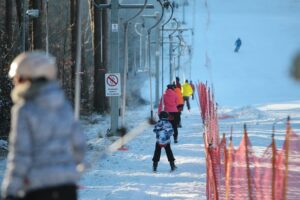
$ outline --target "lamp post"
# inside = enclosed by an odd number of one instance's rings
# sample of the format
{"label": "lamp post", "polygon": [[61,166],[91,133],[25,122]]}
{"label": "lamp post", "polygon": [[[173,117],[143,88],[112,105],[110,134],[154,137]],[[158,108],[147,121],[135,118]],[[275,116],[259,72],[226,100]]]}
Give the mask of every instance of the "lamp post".
{"label": "lamp post", "polygon": [[[148,56],[147,55],[148,60],[149,76],[150,94],[150,120],[151,122],[154,121],[153,116],[153,109],[152,90],[152,76],[151,57],[151,51],[150,53],[151,47],[151,37],[150,39],[152,29],[153,29],[158,26],[162,19],[163,19],[164,13],[164,9],[161,2],[159,0],[158,2],[160,3],[162,11],[161,9],[162,14],[161,14],[160,18],[158,13],[157,13],[153,16],[150,17],[155,17],[157,20],[157,22],[147,30],[148,48],[147,47],[148,51],[147,50]],[[157,81],[156,82],[157,87],[159,84],[158,80],[159,74],[159,70],[157,66],[156,68],[156,72],[158,76],[158,77],[156,76]],[[159,44],[159,38],[157,38],[156,43],[156,50],[160,48],[158,46]],[[159,60],[157,58],[156,60],[156,66],[160,65],[158,64]],[[159,55],[157,51],[156,53],[156,57],[160,56]],[[146,17],[148,16],[144,16],[142,17]],[[159,36],[159,34],[156,35]]]}
{"label": "lamp post", "polygon": [[169,34],[169,60],[170,68],[169,70],[170,74],[169,73],[170,84],[175,78],[173,60],[173,34],[178,30],[179,26],[179,25],[178,21],[174,18],[173,19],[176,23],[176,27],[173,32]]}
{"label": "lamp post", "polygon": [[172,4],[168,1],[165,1],[163,5],[164,9],[165,8],[171,7],[171,14],[168,20],[163,24],[161,29],[162,31],[162,42],[161,40],[162,44],[161,46],[162,52],[162,110],[164,110],[164,104],[163,96],[164,80],[163,76],[164,68],[164,44],[163,46],[164,42],[164,28],[166,24],[168,24],[171,19],[172,19],[173,15],[173,10],[174,12]]}
{"label": "lamp post", "polygon": [[82,20],[81,15],[82,0],[78,0],[77,3],[76,7],[77,11],[77,20],[76,41],[76,67],[75,86],[75,119],[79,120],[80,110],[80,95],[81,91],[80,80],[81,62],[81,45],[82,41],[81,38],[82,34],[81,23]]}
{"label": "lamp post", "polygon": [[122,95],[122,103],[121,122],[121,126],[124,127],[125,123],[124,125],[125,119],[124,121],[125,116],[126,100],[126,88],[127,80],[128,62],[128,26],[129,22],[141,14],[147,5],[147,1],[149,0],[145,0],[144,4],[140,11],[132,17],[125,21],[124,24],[124,60],[123,79],[123,85],[122,90],[123,88]]}

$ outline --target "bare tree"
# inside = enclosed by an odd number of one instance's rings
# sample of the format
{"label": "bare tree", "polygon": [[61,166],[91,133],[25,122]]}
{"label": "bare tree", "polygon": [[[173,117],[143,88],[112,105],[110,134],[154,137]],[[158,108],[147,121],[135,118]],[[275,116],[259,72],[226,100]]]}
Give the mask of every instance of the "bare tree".
{"label": "bare tree", "polygon": [[43,8],[43,0],[31,0],[30,4],[32,5],[32,9],[36,9],[40,11],[39,17],[36,17],[32,18],[32,27],[31,31],[32,39],[32,49],[44,49],[43,40],[44,37],[43,32],[43,13],[44,15]]}
{"label": "bare tree", "polygon": [[[1,41],[0,54],[1,65],[0,78],[0,111],[1,109],[0,116],[0,136],[8,135],[10,127],[10,109],[12,105],[11,98],[10,100],[11,82],[7,76],[9,68],[10,57],[7,53],[11,51],[11,49],[13,38],[13,4],[11,0],[5,0],[5,12],[1,12],[2,14],[5,13],[5,16],[0,17],[5,19],[5,26],[0,26],[0,37]],[[3,10],[4,6],[3,4],[0,4],[0,9]]]}
{"label": "bare tree", "polygon": [[[105,73],[107,72],[108,60],[108,13],[107,9],[102,9],[104,10],[99,9],[95,6],[93,6],[94,14],[94,19],[93,17],[94,26],[93,24],[94,29],[93,33],[94,37],[93,44],[94,42],[94,107],[97,112],[104,113],[109,110],[108,100],[105,94]],[[106,4],[108,0],[95,0],[95,4]]]}

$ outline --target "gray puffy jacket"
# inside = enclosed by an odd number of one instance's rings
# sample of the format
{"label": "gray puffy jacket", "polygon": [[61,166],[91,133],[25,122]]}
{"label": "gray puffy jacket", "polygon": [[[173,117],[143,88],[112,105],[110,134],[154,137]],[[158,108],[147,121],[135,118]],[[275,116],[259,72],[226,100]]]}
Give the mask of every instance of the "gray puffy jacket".
{"label": "gray puffy jacket", "polygon": [[79,178],[80,174],[75,166],[82,163],[85,151],[85,138],[79,126],[78,122],[74,120],[72,108],[66,100],[63,92],[57,82],[36,82],[34,83],[27,83],[16,86],[12,92],[12,96],[14,103],[12,110],[12,117],[11,130],[9,138],[9,152],[7,160],[7,167],[2,185],[2,196],[12,195],[18,196],[27,192],[25,191],[63,184],[74,184]]}

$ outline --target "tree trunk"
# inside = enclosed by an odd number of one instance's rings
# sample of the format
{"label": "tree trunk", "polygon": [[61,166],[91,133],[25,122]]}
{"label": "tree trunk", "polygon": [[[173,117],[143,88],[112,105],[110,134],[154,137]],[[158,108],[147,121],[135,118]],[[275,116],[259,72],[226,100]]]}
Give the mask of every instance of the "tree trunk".
{"label": "tree trunk", "polygon": [[[108,42],[108,13],[107,9],[97,9],[94,5],[94,105],[95,111],[102,113],[108,111],[108,99],[105,95],[105,74],[107,71],[108,59],[107,55],[108,49],[107,50]],[[106,4],[108,0],[95,0],[95,3],[100,4]]]}
{"label": "tree trunk", "polygon": [[42,23],[43,16],[42,18],[43,12],[43,0],[33,0],[31,1],[32,9],[38,9],[39,11],[39,16],[35,18],[32,18],[32,49],[39,50],[40,50],[44,49],[43,40],[43,21]]}
{"label": "tree trunk", "polygon": [[74,102],[75,92],[75,79],[76,67],[75,63],[76,59],[76,31],[78,23],[77,25],[76,21],[76,5],[78,0],[70,0],[70,18],[71,36],[71,58],[72,62],[71,71],[71,91],[71,100],[72,104]]}
{"label": "tree trunk", "polygon": [[9,69],[9,64],[11,57],[10,59],[12,52],[8,57],[8,52],[10,52],[12,47],[12,41],[13,35],[12,30],[13,12],[13,5],[11,0],[6,0],[5,3],[5,34],[1,34],[0,40],[3,41],[1,44],[1,60],[0,83],[0,111],[1,109],[0,116],[0,136],[7,136],[9,132],[10,128],[10,117],[11,119],[10,111],[12,104],[10,96],[11,88],[11,82],[8,78],[7,76]]}

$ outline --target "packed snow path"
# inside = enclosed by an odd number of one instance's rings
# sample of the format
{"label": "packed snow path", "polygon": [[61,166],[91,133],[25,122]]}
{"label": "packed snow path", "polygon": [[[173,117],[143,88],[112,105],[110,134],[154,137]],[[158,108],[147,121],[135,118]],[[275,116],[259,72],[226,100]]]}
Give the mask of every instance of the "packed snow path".
{"label": "packed snow path", "polygon": [[182,123],[183,127],[179,129],[179,143],[175,144],[172,142],[171,146],[176,160],[175,162],[178,168],[175,172],[170,172],[170,167],[164,150],[162,150],[161,160],[160,160],[157,173],[152,173],[152,160],[155,144],[155,135],[152,130],[153,126],[143,132],[126,145],[129,151],[117,151],[111,155],[108,155],[98,160],[93,165],[92,170],[88,170],[84,175],[80,183],[82,187],[79,192],[80,200],[125,199],[130,199],[134,200],[141,199],[205,199],[205,157],[202,136],[202,128],[199,109],[195,107],[191,112],[184,111],[182,115]]}

